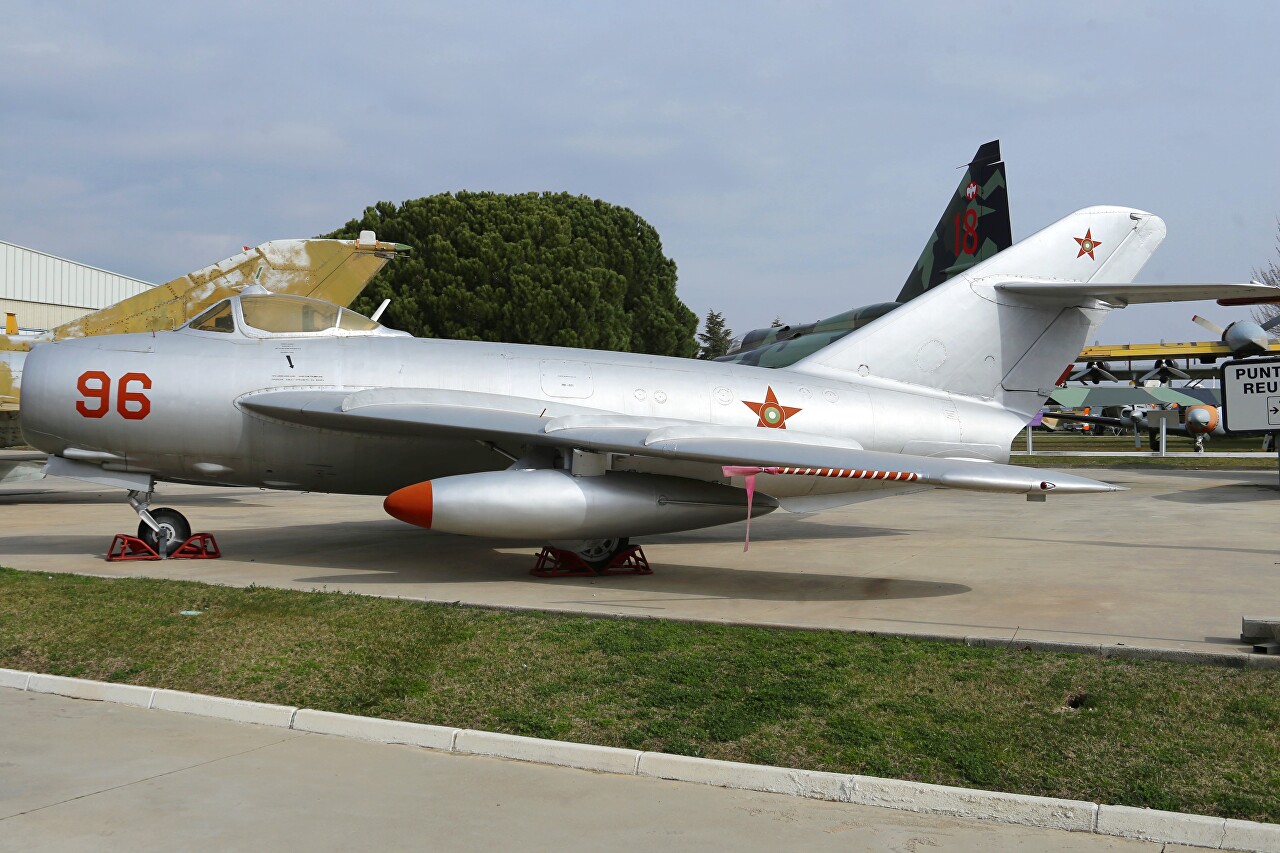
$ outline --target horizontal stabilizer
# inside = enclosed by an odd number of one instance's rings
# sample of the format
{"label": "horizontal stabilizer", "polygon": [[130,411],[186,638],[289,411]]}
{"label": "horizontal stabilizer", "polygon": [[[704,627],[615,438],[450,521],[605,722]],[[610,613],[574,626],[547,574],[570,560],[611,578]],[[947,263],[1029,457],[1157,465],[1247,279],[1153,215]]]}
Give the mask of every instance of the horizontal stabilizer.
{"label": "horizontal stabilizer", "polygon": [[1054,281],[1021,280],[994,284],[995,290],[1027,296],[1048,298],[1063,304],[1082,303],[1095,300],[1117,307],[1139,304],[1226,299],[1246,299],[1267,302],[1280,302],[1280,288],[1256,282],[1244,283],[1116,283],[1095,282],[1075,283]]}

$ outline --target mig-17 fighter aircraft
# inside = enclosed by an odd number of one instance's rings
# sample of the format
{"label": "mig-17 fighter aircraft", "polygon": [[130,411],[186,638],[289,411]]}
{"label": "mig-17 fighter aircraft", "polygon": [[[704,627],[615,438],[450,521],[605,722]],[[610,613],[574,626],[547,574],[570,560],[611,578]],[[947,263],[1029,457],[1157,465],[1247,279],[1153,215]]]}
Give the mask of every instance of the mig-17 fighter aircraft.
{"label": "mig-17 fighter aircraft", "polygon": [[323,301],[247,290],[210,308],[176,331],[69,339],[34,347],[25,364],[24,433],[30,444],[50,454],[47,473],[128,489],[144,538],[166,551],[191,531],[180,512],[149,507],[156,482],[174,482],[384,495],[386,511],[400,520],[442,532],[546,541],[603,565],[633,537],[719,525],[748,515],[749,483],[756,487],[750,515],[784,508],[809,511],[925,485],[1030,495],[1116,491],[1115,487],[1082,477],[1006,464],[1012,438],[1036,415],[1059,375],[1111,308],[1137,303],[1229,297],[1280,298],[1280,289],[1253,284],[1132,284],[1134,277],[1164,237],[1164,222],[1152,214],[1121,207],[1093,207],[1069,216],[785,369],[633,354],[413,338]]}

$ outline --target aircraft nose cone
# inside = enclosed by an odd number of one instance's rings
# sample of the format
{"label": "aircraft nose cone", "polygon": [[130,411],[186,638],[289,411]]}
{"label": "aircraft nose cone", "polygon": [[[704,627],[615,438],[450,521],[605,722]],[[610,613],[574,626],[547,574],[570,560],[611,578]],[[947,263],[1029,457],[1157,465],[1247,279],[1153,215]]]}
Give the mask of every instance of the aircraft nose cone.
{"label": "aircraft nose cone", "polygon": [[1186,425],[1189,432],[1196,433],[1205,432],[1212,428],[1211,425],[1212,418],[1210,412],[1203,408],[1193,408],[1188,411],[1186,415]]}
{"label": "aircraft nose cone", "polygon": [[384,511],[401,521],[429,529],[432,525],[433,509],[433,490],[431,480],[402,488],[394,492],[384,500]]}

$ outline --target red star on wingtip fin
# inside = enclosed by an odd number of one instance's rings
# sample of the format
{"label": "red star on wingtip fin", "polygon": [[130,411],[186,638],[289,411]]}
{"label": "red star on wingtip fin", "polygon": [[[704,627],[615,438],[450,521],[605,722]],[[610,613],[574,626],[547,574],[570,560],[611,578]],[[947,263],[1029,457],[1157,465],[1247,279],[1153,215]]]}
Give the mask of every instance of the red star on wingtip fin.
{"label": "red star on wingtip fin", "polygon": [[759,416],[758,427],[781,429],[786,429],[786,419],[803,410],[799,408],[782,406],[778,402],[773,389],[769,385],[764,402],[755,402],[743,401],[743,403]]}
{"label": "red star on wingtip fin", "polygon": [[1092,260],[1096,260],[1094,250],[1101,245],[1101,241],[1096,241],[1092,238],[1091,228],[1086,230],[1086,235],[1082,238],[1073,238],[1080,246],[1077,258],[1081,257],[1087,254]]}

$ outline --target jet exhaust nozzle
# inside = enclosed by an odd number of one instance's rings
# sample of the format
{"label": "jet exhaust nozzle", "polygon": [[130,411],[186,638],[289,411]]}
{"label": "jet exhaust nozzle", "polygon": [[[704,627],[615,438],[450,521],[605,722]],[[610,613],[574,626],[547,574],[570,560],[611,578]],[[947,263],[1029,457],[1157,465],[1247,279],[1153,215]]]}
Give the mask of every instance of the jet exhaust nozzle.
{"label": "jet exhaust nozzle", "polygon": [[[681,531],[740,521],[746,517],[747,501],[744,490],[719,484],[667,476],[619,472],[595,476],[575,476],[563,470],[539,469],[472,473],[435,479],[399,489],[384,500],[384,509],[395,518],[422,527],[455,534],[516,539],[559,540],[643,535]],[[751,516],[763,515],[778,508],[776,499],[756,493]]]}

